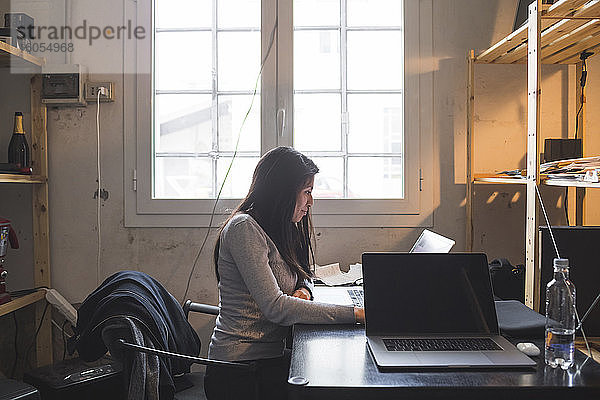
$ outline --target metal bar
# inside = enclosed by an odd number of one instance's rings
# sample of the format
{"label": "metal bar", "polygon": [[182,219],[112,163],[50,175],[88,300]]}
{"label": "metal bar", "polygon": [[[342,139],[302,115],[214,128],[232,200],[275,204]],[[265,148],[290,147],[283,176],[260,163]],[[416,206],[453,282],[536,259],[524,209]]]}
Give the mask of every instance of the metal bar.
{"label": "metal bar", "polygon": [[[157,33],[174,33],[207,32],[212,32],[214,28],[210,27],[206,27],[204,28],[156,28],[155,31]],[[219,33],[224,32],[260,32],[260,28],[253,28],[219,28],[215,30]]]}
{"label": "metal bar", "polygon": [[341,0],[340,21],[341,26],[340,37],[340,66],[341,88],[341,117],[342,125],[341,138],[343,169],[343,197],[347,199],[349,190],[348,187],[349,180],[348,171],[348,149],[349,121],[350,119],[348,109],[348,89],[347,85],[348,61],[347,57],[348,53],[347,49],[348,37],[347,14],[347,0]]}
{"label": "metal bar", "polygon": [[[374,26],[370,27],[366,26],[356,27],[349,27],[345,26],[344,29],[348,31],[395,31],[402,30],[402,26]],[[316,30],[338,30],[341,28],[338,26],[306,26],[302,27],[294,27],[294,30],[300,31],[311,30],[309,31]],[[345,13],[345,8],[342,8],[342,12]]]}
{"label": "metal bar", "polygon": [[[219,152],[219,137],[218,114],[218,98],[219,94],[218,89],[218,65],[219,61],[218,56],[218,7],[217,0],[212,0],[212,44],[212,56],[211,95],[211,121],[212,143],[212,153]],[[211,168],[212,166],[212,188],[213,194],[211,197],[216,198],[219,190],[218,177],[218,164],[217,157],[212,157]]]}
{"label": "metal bar", "polygon": [[[217,152],[211,151],[209,152],[185,153],[181,152],[175,153],[166,153],[168,152],[155,153],[155,157],[174,158],[191,158],[214,157],[217,159],[223,157],[232,157],[235,151],[223,151]],[[235,158],[246,157],[260,157],[260,152],[242,152],[238,151]]]}
{"label": "metal bar", "polygon": [[351,158],[361,158],[359,157],[376,158],[378,157],[383,158],[403,158],[402,154],[390,152],[386,153],[349,153],[349,154],[341,152],[329,151],[318,152],[316,151],[304,151],[303,153],[310,157],[342,157],[347,156]]}
{"label": "metal bar", "polygon": [[212,305],[205,304],[192,302],[191,300],[187,300],[183,307],[184,313],[187,315],[191,311],[196,312],[213,315],[219,315],[220,307]]}
{"label": "metal bar", "polygon": [[391,90],[351,90],[345,89],[347,90],[333,89],[304,89],[302,90],[295,90],[294,93],[297,94],[337,94],[341,93],[352,94],[403,94],[403,89]]}
{"label": "metal bar", "polygon": [[[157,90],[154,92],[158,95],[175,94],[208,94],[212,95],[213,91],[211,90],[194,90],[182,89],[168,90],[165,89],[161,90]],[[225,96],[243,95],[250,96],[253,94],[253,91],[220,91],[218,95]]]}
{"label": "metal bar", "polygon": [[245,363],[214,360],[197,357],[175,353],[145,347],[125,342],[123,339],[118,339],[117,341],[121,346],[148,354],[152,354],[165,357],[184,360],[199,364],[205,365],[224,366],[248,370],[252,371],[255,370],[254,365]]}

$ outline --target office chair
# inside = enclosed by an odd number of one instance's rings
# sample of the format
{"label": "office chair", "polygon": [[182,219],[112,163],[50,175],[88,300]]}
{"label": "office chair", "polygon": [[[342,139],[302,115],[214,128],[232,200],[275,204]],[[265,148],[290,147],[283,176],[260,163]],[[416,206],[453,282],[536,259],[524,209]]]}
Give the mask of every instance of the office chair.
{"label": "office chair", "polygon": [[187,319],[190,311],[202,313],[212,315],[218,315],[220,310],[221,309],[217,306],[198,303],[193,302],[189,299],[185,301],[183,308],[184,313]]}
{"label": "office chair", "polygon": [[69,339],[70,354],[77,350],[81,359],[90,362],[100,358],[110,351],[112,357],[123,364],[125,383],[127,384],[128,398],[172,399],[176,390],[175,379],[189,372],[191,364],[213,365],[229,368],[254,369],[252,364],[214,360],[193,356],[200,353],[201,343],[199,337],[187,319],[189,311],[218,314],[218,307],[195,303],[188,300],[185,304],[185,312],[178,301],[155,279],[141,271],[120,271],[107,278],[102,284],[87,297],[78,309],[77,325],[74,329],[75,335]]}
{"label": "office chair", "polygon": [[[120,347],[127,349],[157,356],[184,360],[193,363],[201,364],[206,366],[210,365],[214,365],[231,368],[241,369],[254,372],[254,364],[222,361],[190,356],[154,349],[129,343],[122,339],[118,340]],[[190,312],[196,312],[209,315],[218,315],[220,308],[217,306],[193,302],[189,299],[184,302],[183,309],[184,314],[187,320]],[[258,386],[255,389],[254,397],[248,397],[248,399],[258,399]]]}

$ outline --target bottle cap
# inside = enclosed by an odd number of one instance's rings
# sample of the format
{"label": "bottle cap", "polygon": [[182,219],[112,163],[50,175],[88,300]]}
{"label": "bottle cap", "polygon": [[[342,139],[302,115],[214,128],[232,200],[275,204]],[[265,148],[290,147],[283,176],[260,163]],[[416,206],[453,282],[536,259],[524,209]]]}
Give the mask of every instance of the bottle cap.
{"label": "bottle cap", "polygon": [[15,112],[14,125],[13,133],[18,134],[23,134],[25,133],[23,127],[23,116],[21,112]]}
{"label": "bottle cap", "polygon": [[568,259],[558,258],[554,258],[553,262],[553,266],[556,267],[569,267],[569,261]]}

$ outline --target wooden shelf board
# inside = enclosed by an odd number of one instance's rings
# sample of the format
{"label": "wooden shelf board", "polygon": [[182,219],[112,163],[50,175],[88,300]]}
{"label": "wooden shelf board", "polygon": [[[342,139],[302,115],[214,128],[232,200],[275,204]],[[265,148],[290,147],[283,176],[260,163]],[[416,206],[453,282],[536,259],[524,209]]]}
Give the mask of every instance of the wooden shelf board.
{"label": "wooden shelf board", "polygon": [[[595,360],[600,360],[600,337],[588,337],[588,343],[593,356]],[[576,348],[585,354],[589,355],[587,348],[584,341],[580,336],[575,339],[575,344]]]}
{"label": "wooden shelf board", "polygon": [[32,184],[47,183],[47,177],[42,176],[38,175],[32,175],[12,174],[8,174],[0,173],[0,183],[27,183]]}
{"label": "wooden shelf board", "polygon": [[600,183],[594,183],[590,182],[578,181],[558,179],[546,179],[544,182],[545,185],[552,186],[570,187],[593,188],[600,188]]}
{"label": "wooden shelf board", "polygon": [[526,184],[526,180],[525,177],[519,176],[514,176],[491,174],[475,174],[473,181],[475,183],[482,183],[505,184]]}
{"label": "wooden shelf board", "polygon": [[24,51],[10,45],[6,43],[0,41],[0,67],[9,67],[14,62],[19,66],[28,65],[26,64],[33,65],[40,67],[45,64],[45,59],[34,56]]}
{"label": "wooden shelf board", "polygon": [[[473,178],[473,183],[503,184],[526,184],[527,182],[525,177],[491,174],[475,174]],[[600,183],[596,183],[563,179],[548,179],[546,175],[541,175],[540,178],[542,182],[541,183],[548,186],[574,187],[589,188],[600,188]]]}
{"label": "wooden shelf board", "polygon": [[[541,48],[542,64],[563,64],[579,62],[579,54],[585,50],[589,50],[598,45],[600,38],[600,2],[587,0],[562,0],[553,5],[542,17]],[[475,62],[480,63],[510,64],[515,63],[527,63],[527,26],[524,25],[476,57]],[[562,19],[548,19],[543,16],[566,17]],[[568,18],[571,16],[579,19]]]}
{"label": "wooden shelf board", "polygon": [[37,302],[45,298],[45,290],[39,290],[35,292],[21,297],[15,298],[9,302],[4,304],[0,305],[0,316],[5,315],[29,305]]}

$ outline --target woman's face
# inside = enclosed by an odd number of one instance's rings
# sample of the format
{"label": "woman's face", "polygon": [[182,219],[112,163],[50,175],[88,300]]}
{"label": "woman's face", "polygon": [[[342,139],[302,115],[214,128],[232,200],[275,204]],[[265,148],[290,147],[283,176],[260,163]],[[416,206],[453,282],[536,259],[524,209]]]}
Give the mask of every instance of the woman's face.
{"label": "woman's face", "polygon": [[297,195],[295,208],[294,213],[292,217],[292,222],[295,223],[299,222],[304,216],[308,214],[309,209],[313,204],[312,191],[314,183],[314,175],[306,183]]}

